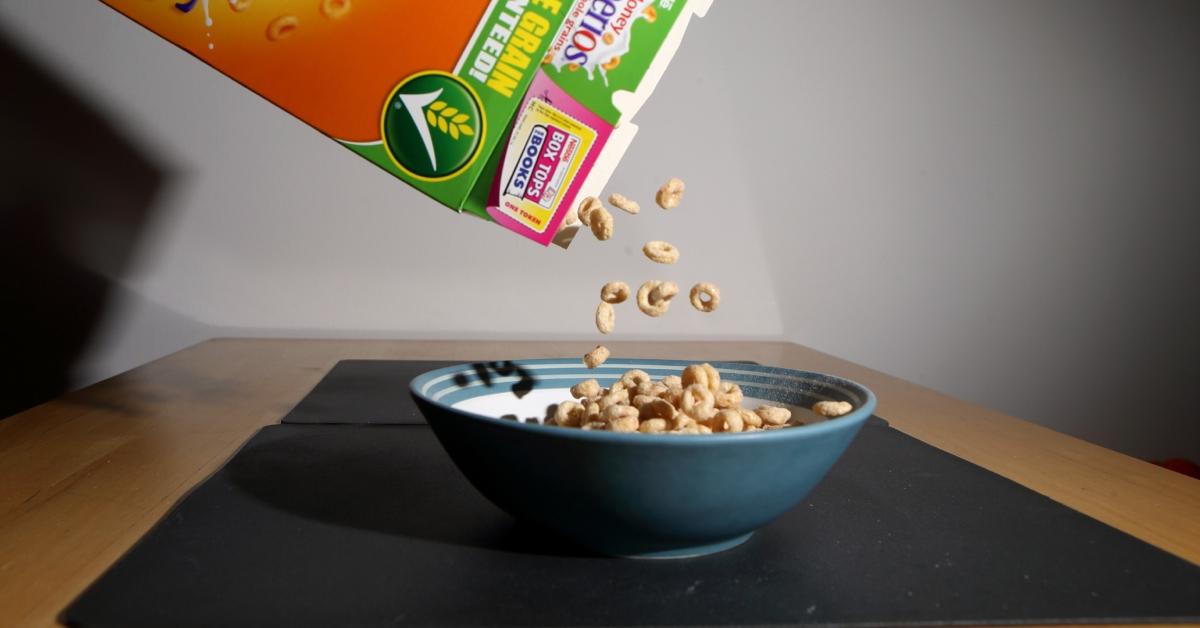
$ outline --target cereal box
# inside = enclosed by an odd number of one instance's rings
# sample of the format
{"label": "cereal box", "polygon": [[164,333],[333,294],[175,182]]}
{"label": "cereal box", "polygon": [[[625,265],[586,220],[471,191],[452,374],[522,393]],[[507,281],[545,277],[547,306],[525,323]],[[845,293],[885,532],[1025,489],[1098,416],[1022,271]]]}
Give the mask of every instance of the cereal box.
{"label": "cereal box", "polygon": [[336,141],[452,209],[491,221],[541,244],[567,245],[577,227],[563,227],[563,218],[579,197],[599,193],[637,130],[631,119],[654,87],[678,45],[692,15],[702,16],[712,0],[215,0],[101,0],[289,112]]}

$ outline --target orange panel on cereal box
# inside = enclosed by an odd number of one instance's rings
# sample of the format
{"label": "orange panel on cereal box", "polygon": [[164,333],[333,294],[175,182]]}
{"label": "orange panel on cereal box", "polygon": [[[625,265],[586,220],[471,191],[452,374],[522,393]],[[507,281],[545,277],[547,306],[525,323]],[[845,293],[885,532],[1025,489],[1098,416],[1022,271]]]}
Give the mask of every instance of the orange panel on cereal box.
{"label": "orange panel on cereal box", "polygon": [[325,133],[339,139],[360,142],[379,140],[379,112],[394,84],[414,72],[431,69],[452,70],[487,6],[488,0],[455,0],[447,3],[412,0],[102,0],[110,6],[171,41]]}

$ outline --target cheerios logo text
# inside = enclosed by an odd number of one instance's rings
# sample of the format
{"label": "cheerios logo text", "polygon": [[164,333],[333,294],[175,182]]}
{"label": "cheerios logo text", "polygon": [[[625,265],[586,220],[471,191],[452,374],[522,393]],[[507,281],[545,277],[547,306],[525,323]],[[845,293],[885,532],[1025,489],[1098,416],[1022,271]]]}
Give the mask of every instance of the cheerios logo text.
{"label": "cheerios logo text", "polygon": [[[592,0],[587,11],[579,19],[578,25],[571,33],[563,50],[563,54],[566,61],[586,66],[591,55],[599,45],[602,49],[611,43],[615,34],[619,35],[624,28],[629,24],[641,5],[646,4],[646,0]],[[613,31],[605,38],[605,32],[609,30]]]}

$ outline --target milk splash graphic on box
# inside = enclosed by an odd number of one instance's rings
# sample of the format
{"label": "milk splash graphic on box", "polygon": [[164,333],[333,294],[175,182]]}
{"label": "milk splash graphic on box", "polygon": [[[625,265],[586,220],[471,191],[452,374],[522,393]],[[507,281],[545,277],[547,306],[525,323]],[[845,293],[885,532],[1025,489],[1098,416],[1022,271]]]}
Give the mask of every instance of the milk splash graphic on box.
{"label": "milk splash graphic on box", "polygon": [[579,197],[599,194],[638,129],[630,121],[650,94],[680,42],[691,16],[703,16],[712,0],[457,0],[453,2],[398,0],[101,0],[446,206],[494,222],[539,243],[567,246],[579,226],[563,227],[563,218]]}

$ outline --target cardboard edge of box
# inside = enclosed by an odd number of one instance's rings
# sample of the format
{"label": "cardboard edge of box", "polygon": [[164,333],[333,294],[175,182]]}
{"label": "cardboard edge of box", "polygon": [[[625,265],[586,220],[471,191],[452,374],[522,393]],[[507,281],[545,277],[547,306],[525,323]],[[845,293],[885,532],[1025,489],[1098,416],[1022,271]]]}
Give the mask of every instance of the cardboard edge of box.
{"label": "cardboard edge of box", "polygon": [[[577,199],[581,200],[588,197],[599,197],[639,130],[631,120],[645,103],[658,84],[679,47],[692,17],[703,18],[714,0],[689,0],[684,7],[683,12],[677,19],[635,92],[624,91],[613,94],[613,103],[621,112],[621,116],[611,134],[581,186]],[[552,243],[562,248],[567,249],[583,225],[577,224],[560,228]]]}

